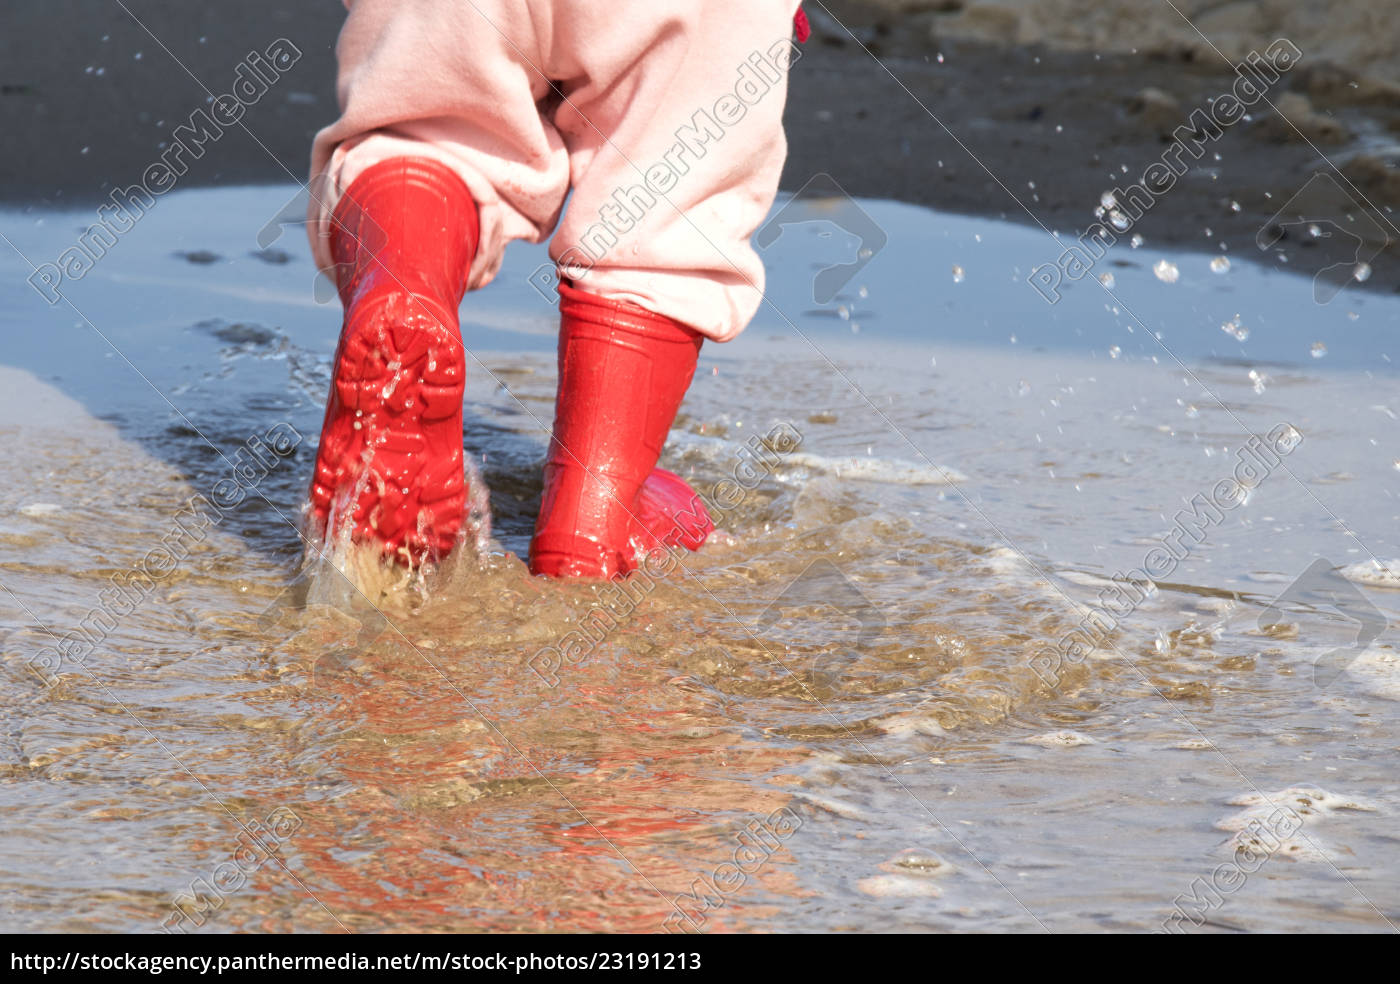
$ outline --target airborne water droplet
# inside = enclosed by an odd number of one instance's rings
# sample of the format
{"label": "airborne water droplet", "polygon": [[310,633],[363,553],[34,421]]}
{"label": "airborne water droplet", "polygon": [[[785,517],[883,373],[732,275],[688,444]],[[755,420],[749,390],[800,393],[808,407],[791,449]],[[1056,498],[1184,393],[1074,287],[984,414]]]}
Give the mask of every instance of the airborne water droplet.
{"label": "airborne water droplet", "polygon": [[1098,280],[1105,288],[1112,289],[1116,283],[1114,275],[1110,272],[1105,272],[1099,275]]}
{"label": "airborne water droplet", "polygon": [[1317,341],[1312,344],[1310,350],[1311,356],[1315,359],[1319,359],[1323,357],[1327,354],[1327,349],[1324,343]]}
{"label": "airborne water droplet", "polygon": [[962,283],[965,279],[965,270],[959,265],[954,265],[952,268],[952,275],[955,283]]}
{"label": "airborne water droplet", "polygon": [[1231,265],[1229,259],[1223,255],[1214,257],[1210,262],[1210,267],[1211,271],[1217,274],[1223,274],[1229,271]]}
{"label": "airborne water droplet", "polygon": [[1241,321],[1241,316],[1237,313],[1232,320],[1225,322],[1220,325],[1221,330],[1235,338],[1237,341],[1244,342],[1249,336],[1249,330],[1243,327]]}
{"label": "airborne water droplet", "polygon": [[1179,278],[1179,271],[1176,265],[1168,260],[1162,259],[1157,262],[1153,268],[1154,275],[1161,281],[1169,284],[1177,282]]}
{"label": "airborne water droplet", "polygon": [[1364,282],[1371,276],[1372,270],[1371,266],[1365,262],[1361,262],[1356,265],[1353,272],[1354,279],[1358,282]]}

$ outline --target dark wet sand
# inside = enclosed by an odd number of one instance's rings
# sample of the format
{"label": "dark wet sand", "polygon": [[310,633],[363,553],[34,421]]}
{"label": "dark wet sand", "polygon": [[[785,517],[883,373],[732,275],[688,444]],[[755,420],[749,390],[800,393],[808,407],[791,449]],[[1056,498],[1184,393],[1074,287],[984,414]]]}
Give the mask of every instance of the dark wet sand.
{"label": "dark wet sand", "polygon": [[[899,199],[950,211],[1045,225],[1070,242],[1091,223],[1102,192],[1136,177],[1169,147],[1165,135],[1190,112],[1231,87],[1230,67],[1189,50],[1101,56],[1024,46],[934,40],[937,12],[893,15],[855,0],[827,2],[834,19],[813,8],[814,35],[794,76],[786,118],[791,152],[782,185],[794,191],[816,173],[828,172],[853,195]],[[4,135],[0,203],[92,203],[137,180],[192,110],[233,86],[238,62],[281,36],[296,44],[303,56],[244,118],[247,129],[230,128],[182,180],[182,186],[290,181],[304,177],[311,136],[335,115],[333,41],[344,11],[338,0],[306,0],[291,7],[263,0],[225,6],[138,0],[96,5],[68,0],[18,0],[0,12],[0,130]],[[1400,104],[1349,86],[1346,73],[1306,61],[1278,84],[1310,97],[1313,113],[1338,121],[1354,139],[1308,146],[1288,127],[1263,117],[1232,127],[1133,229],[1151,242],[1258,255],[1254,235],[1328,158],[1339,164],[1360,193],[1383,211],[1400,202],[1400,177],[1383,155],[1359,154],[1358,133],[1376,147],[1400,129]],[[1349,242],[1309,243],[1309,256],[1289,258],[1300,269],[1317,269],[1352,252]],[[1378,258],[1368,286],[1391,291],[1399,281],[1393,247]],[[1171,97],[1164,103],[1134,99],[1147,87]],[[1318,207],[1341,213],[1347,203],[1324,202]]]}

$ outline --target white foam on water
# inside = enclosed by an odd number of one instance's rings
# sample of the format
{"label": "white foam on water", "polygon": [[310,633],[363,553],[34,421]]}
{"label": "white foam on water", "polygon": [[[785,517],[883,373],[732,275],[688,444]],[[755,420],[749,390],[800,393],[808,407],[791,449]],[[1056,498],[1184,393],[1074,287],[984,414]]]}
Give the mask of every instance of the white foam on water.
{"label": "white foam on water", "polygon": [[1215,597],[1200,597],[1193,602],[1196,608],[1203,613],[1221,615],[1233,614],[1239,607],[1240,603],[1233,598]]}
{"label": "white foam on water", "polygon": [[1287,807],[1295,810],[1307,823],[1312,816],[1330,814],[1343,810],[1377,812],[1381,809],[1370,800],[1331,793],[1318,787],[1300,785],[1288,787],[1273,793],[1251,793],[1243,794],[1228,801],[1229,805],[1249,806]]}
{"label": "white foam on water", "polygon": [[1069,748],[1092,744],[1096,743],[1094,739],[1081,733],[1067,730],[1061,730],[1021,739],[1022,743],[1047,748]]}
{"label": "white foam on water", "polygon": [[942,896],[942,889],[936,884],[928,880],[899,875],[884,874],[865,878],[857,882],[857,889],[867,895],[878,898],[914,898],[918,897],[933,898]]}
{"label": "white foam on water", "polygon": [[[784,463],[790,467],[801,468],[842,478],[886,484],[909,485],[954,485],[969,481],[967,476],[953,469],[938,465],[925,465],[900,459],[864,458],[852,456],[838,457],[827,457],[807,452],[796,452],[786,456]],[[779,471],[777,477],[783,481],[783,472]]]}
{"label": "white foam on water", "polygon": [[1344,853],[1311,833],[1306,839],[1302,837],[1291,837],[1269,840],[1247,831],[1240,831],[1233,835],[1223,846],[1233,855],[1240,851],[1250,856],[1277,856],[1296,861],[1321,862],[1339,859]]}
{"label": "white foam on water", "polygon": [[1326,861],[1338,859],[1351,852],[1333,845],[1318,835],[1317,827],[1333,827],[1340,811],[1380,812],[1377,805],[1361,798],[1331,793],[1319,787],[1298,785],[1269,793],[1246,793],[1228,800],[1229,804],[1245,809],[1216,821],[1216,828],[1233,834],[1223,846],[1232,852],[1243,851],[1260,856],[1275,856],[1297,861]]}
{"label": "white foam on water", "polygon": [[25,505],[18,510],[23,515],[29,517],[36,518],[58,514],[63,511],[63,507],[59,504],[42,502]]}
{"label": "white foam on water", "polygon": [[834,799],[803,792],[796,793],[796,798],[830,814],[847,819],[870,823],[876,822],[876,818],[867,812],[853,805]]}
{"label": "white foam on water", "polygon": [[1207,739],[1203,738],[1192,738],[1177,742],[1167,747],[1174,750],[1195,751],[1209,751],[1215,748],[1214,744]]}
{"label": "white foam on water", "polygon": [[920,711],[903,711],[880,719],[873,724],[886,734],[898,737],[909,737],[915,735],[938,737],[946,735],[947,731],[934,716]]}
{"label": "white foam on water", "polygon": [[1370,587],[1400,589],[1400,559],[1394,559],[1379,561],[1372,559],[1343,567],[1337,572],[1343,577],[1352,582]]}
{"label": "white foam on water", "polygon": [[1370,648],[1349,662],[1345,671],[1367,694],[1387,700],[1400,701],[1400,655],[1393,650]]}
{"label": "white foam on water", "polygon": [[[966,475],[954,469],[936,464],[926,464],[895,458],[847,456],[827,456],[805,451],[794,451],[784,454],[774,451],[782,458],[773,468],[773,478],[785,484],[802,481],[812,474],[826,474],[845,479],[897,485],[952,485],[970,481]],[[738,452],[746,445],[737,441],[675,429],[668,437],[668,447],[679,451],[697,453],[709,461],[738,461]]]}

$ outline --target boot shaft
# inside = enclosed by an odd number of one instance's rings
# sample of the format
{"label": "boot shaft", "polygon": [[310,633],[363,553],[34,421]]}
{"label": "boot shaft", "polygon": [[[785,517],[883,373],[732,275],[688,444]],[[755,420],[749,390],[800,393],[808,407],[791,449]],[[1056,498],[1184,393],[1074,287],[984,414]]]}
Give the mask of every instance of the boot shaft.
{"label": "boot shaft", "polygon": [[374,293],[397,291],[428,297],[454,313],[464,294],[467,276],[478,245],[479,219],[474,200],[460,177],[439,162],[425,158],[393,158],[374,165],[354,180],[341,198],[331,218],[330,242],[338,289],[347,310]]}
{"label": "boot shaft", "polygon": [[644,531],[642,488],[654,469],[671,426],[694,373],[703,336],[683,324],[628,303],[597,296],[565,282],[560,288],[559,386],[540,517],[531,547],[531,571],[555,577],[608,578],[634,569],[637,548],[658,539]]}

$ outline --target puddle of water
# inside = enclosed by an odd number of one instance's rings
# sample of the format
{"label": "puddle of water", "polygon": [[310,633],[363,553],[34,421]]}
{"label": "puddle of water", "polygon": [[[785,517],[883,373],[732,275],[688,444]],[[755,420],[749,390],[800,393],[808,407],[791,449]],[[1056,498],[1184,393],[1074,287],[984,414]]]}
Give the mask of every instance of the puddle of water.
{"label": "puddle of water", "polygon": [[[670,575],[609,590],[532,581],[519,561],[533,522],[553,391],[553,310],[529,283],[543,250],[513,248],[498,282],[463,305],[469,362],[466,442],[491,492],[494,548],[402,596],[384,620],[326,574],[298,583],[298,520],[338,326],[338,308],[318,304],[296,229],[273,262],[252,239],[290,194],[286,188],[172,193],[52,308],[23,282],[31,271],[12,250],[1,255],[0,316],[8,326],[1,419],[13,465],[0,480],[0,617],[5,639],[0,846],[16,929],[404,929],[1053,929],[1156,928],[1181,906],[1213,927],[1379,929],[1397,910],[1394,589],[1380,563],[1397,558],[1395,381],[1386,358],[1400,302],[1352,288],[1317,306],[1309,280],[1235,260],[1219,275],[1205,255],[1114,248],[1114,297],[1088,277],[1051,307],[1024,282],[1056,250],[1041,232],[888,203],[859,202],[889,241],[827,304],[813,301],[813,276],[860,247],[830,224],[791,225],[767,251],[771,300],[738,343],[707,347],[665,461],[717,499],[730,478],[721,537]],[[6,212],[0,231],[36,263],[59,256],[91,216]],[[1152,272],[1163,258],[1179,271],[1172,284]],[[1238,313],[1247,339],[1220,331]]]}

